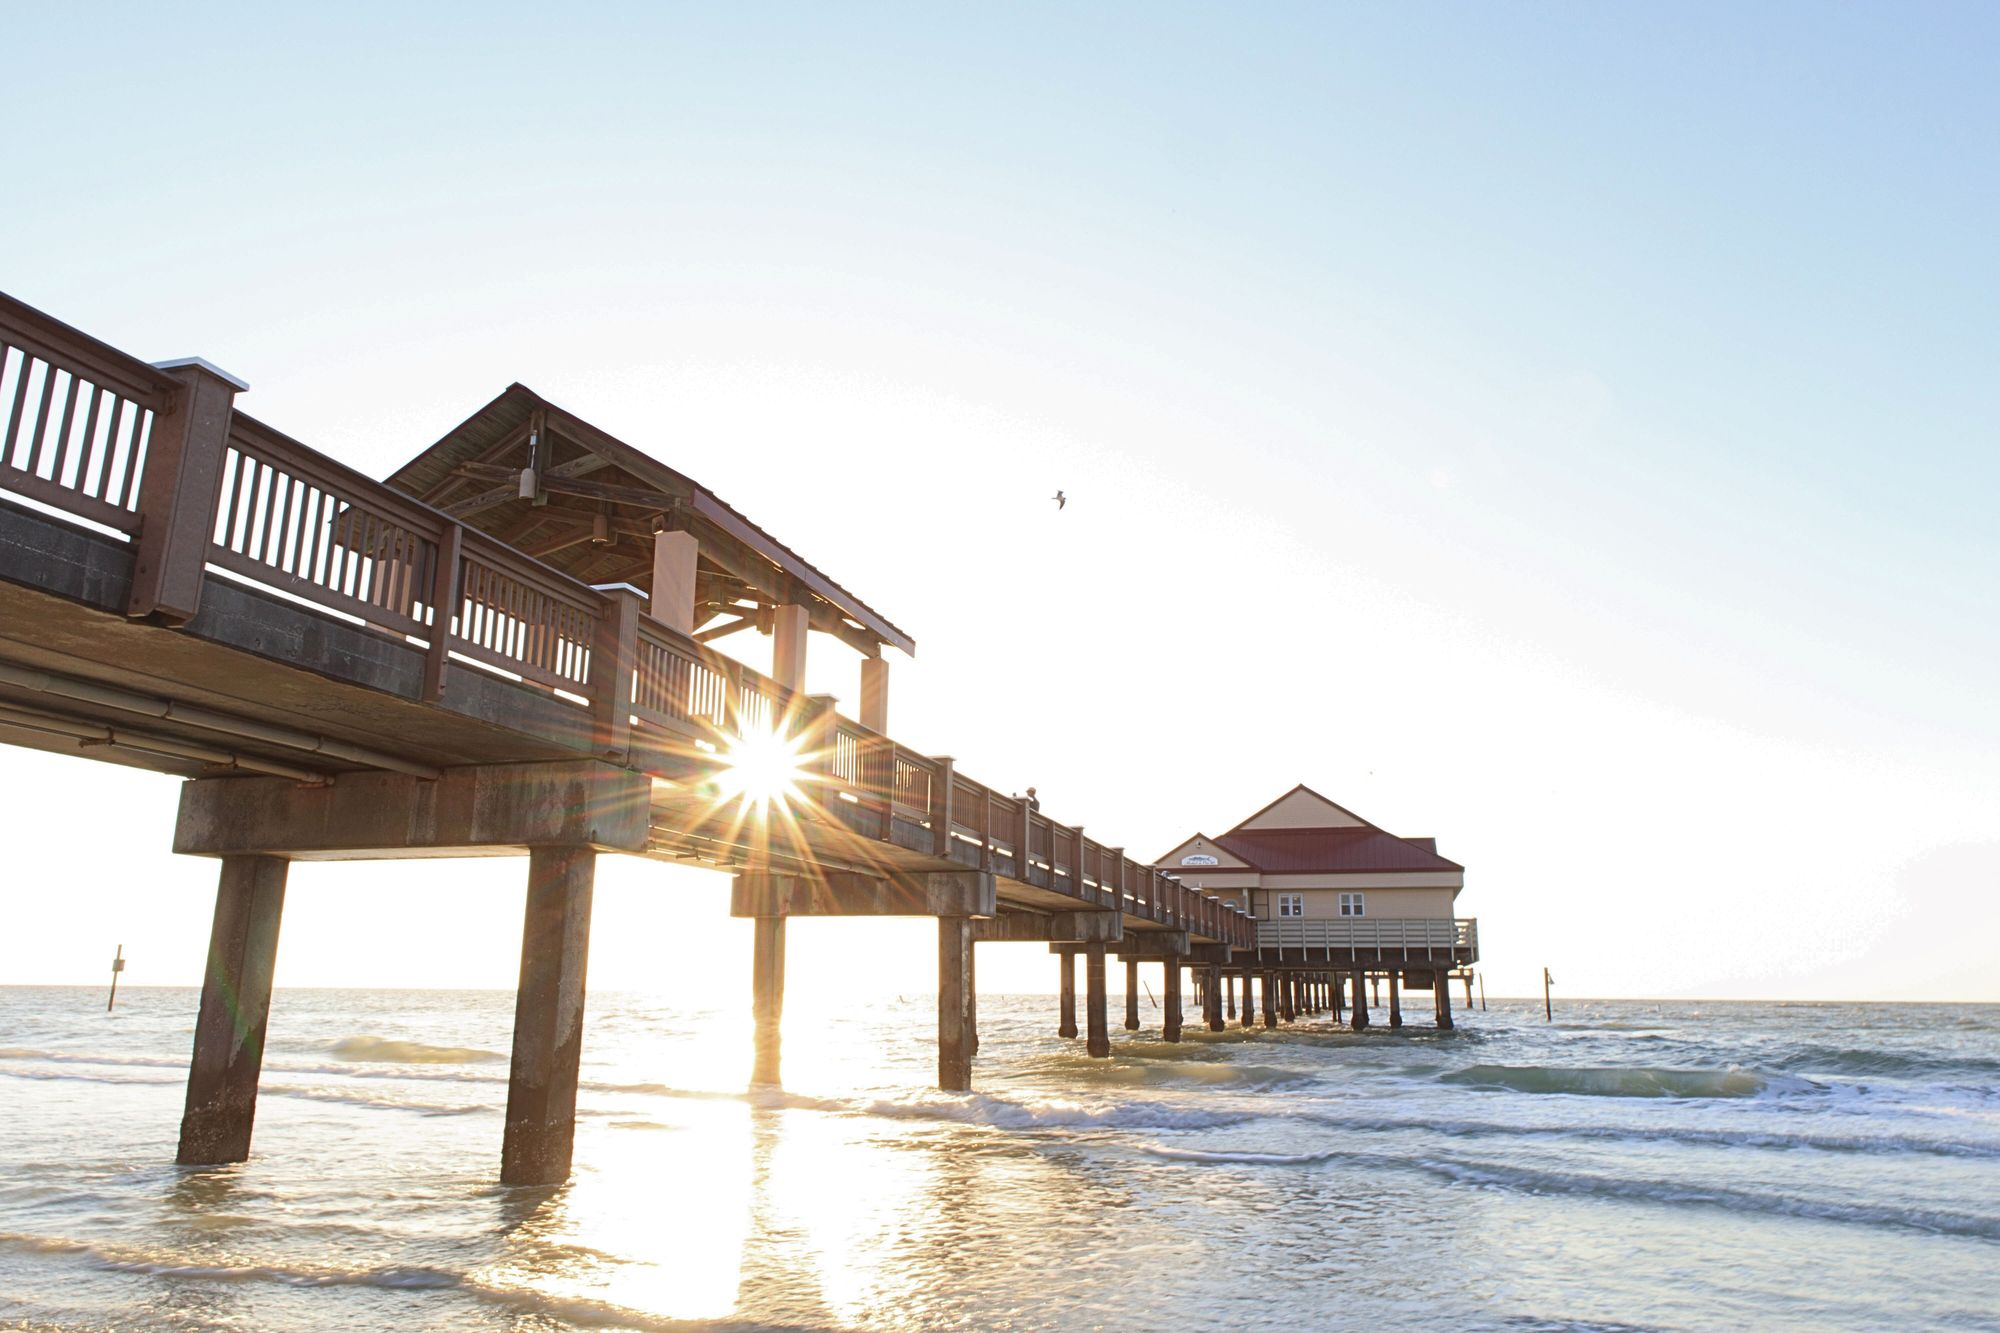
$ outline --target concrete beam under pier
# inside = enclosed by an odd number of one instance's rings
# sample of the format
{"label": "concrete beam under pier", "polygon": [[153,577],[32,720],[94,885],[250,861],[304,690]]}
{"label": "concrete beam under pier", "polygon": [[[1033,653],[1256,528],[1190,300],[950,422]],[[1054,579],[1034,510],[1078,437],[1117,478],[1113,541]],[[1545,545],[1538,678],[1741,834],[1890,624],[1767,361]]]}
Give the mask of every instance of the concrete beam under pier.
{"label": "concrete beam under pier", "polygon": [[307,786],[282,778],[203,778],[183,783],[173,851],[197,855],[274,855],[296,860],[371,859],[526,852],[534,846],[582,846],[638,853],[647,847],[651,785],[646,775],[591,760],[450,767],[435,782],[396,773],[362,772],[343,774],[331,786]]}
{"label": "concrete beam under pier", "polygon": [[1056,944],[1079,944],[1093,941],[1115,943],[1123,938],[1122,917],[1116,912],[1078,911],[1046,913],[1004,911],[992,917],[973,922],[974,937],[979,942],[1048,942]]}
{"label": "concrete beam under pier", "polygon": [[735,876],[730,910],[734,916],[766,918],[797,916],[900,916],[991,917],[997,910],[995,878],[991,873],[974,871],[912,871],[867,875],[849,872],[830,872],[808,875],[748,873]]}

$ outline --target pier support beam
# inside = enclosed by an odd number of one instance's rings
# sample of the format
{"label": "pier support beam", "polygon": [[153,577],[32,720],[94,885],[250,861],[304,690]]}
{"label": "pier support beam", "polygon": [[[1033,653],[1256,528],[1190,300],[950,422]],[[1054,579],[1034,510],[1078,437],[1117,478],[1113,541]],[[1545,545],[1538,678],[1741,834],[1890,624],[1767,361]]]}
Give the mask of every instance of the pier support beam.
{"label": "pier support beam", "polygon": [[1454,1028],[1449,987],[1450,976],[1448,971],[1439,970],[1434,977],[1434,988],[1436,1027],[1440,1030],[1450,1030]]}
{"label": "pier support beam", "polygon": [[1236,977],[1234,973],[1223,972],[1219,979],[1223,992],[1225,1021],[1235,1019],[1237,1015]]}
{"label": "pier support beam", "polygon": [[246,855],[223,857],[189,1075],[177,1159],[183,1165],[237,1162],[248,1158],[255,1111],[288,866],[281,856]]}
{"label": "pier support beam", "polygon": [[1261,978],[1261,988],[1263,1023],[1266,1030],[1275,1028],[1278,1022],[1276,1010],[1276,972],[1266,971]]}
{"label": "pier support beam", "polygon": [[1241,1027],[1250,1028],[1255,1025],[1255,1004],[1253,988],[1253,972],[1247,966],[1241,973]]}
{"label": "pier support beam", "polygon": [[1169,1042],[1180,1042],[1182,1033],[1181,976],[1181,959],[1177,956],[1169,956],[1164,961],[1163,998],[1164,1013],[1162,1031],[1163,1039]]}
{"label": "pier support beam", "polygon": [[1352,1030],[1357,1032],[1369,1030],[1371,1022],[1367,978],[1364,972],[1357,970],[1352,974],[1353,984]]}
{"label": "pier support beam", "polygon": [[1296,1019],[1296,974],[1292,972],[1280,972],[1279,977],[1279,1005],[1280,1017],[1288,1024]]}
{"label": "pier support beam", "polygon": [[1126,957],[1125,961],[1125,1009],[1124,1028],[1129,1031],[1137,1031],[1140,1026],[1138,1001],[1140,984],[1138,974],[1138,960],[1134,957]]}
{"label": "pier support beam", "polygon": [[1393,970],[1389,974],[1389,1025],[1391,1029],[1397,1029],[1403,1026],[1400,999],[1401,972]]}
{"label": "pier support beam", "polygon": [[1059,1036],[1066,1038],[1075,1038],[1078,1032],[1076,1020],[1074,950],[1064,950],[1057,953],[1059,961]]}
{"label": "pier support beam", "polygon": [[938,1088],[949,1091],[965,1091],[971,1088],[971,1062],[976,1039],[974,1027],[974,991],[972,934],[967,917],[939,917],[938,1014]]}
{"label": "pier support beam", "polygon": [[596,852],[586,846],[538,846],[531,848],[501,1172],[503,1184],[555,1184],[567,1178],[571,1164]]}
{"label": "pier support beam", "polygon": [[753,1085],[778,1085],[781,1081],[781,1035],[786,955],[786,918],[781,916],[760,916],[753,919],[752,1004],[754,1055],[751,1081]]}
{"label": "pier support beam", "polygon": [[1086,984],[1086,1048],[1088,1056],[1102,1058],[1110,1056],[1108,1029],[1105,943],[1092,942],[1084,945]]}
{"label": "pier support beam", "polygon": [[1226,1026],[1223,1011],[1224,990],[1229,982],[1219,966],[1211,963],[1205,967],[1204,1016],[1208,1030],[1212,1032],[1223,1032]]}

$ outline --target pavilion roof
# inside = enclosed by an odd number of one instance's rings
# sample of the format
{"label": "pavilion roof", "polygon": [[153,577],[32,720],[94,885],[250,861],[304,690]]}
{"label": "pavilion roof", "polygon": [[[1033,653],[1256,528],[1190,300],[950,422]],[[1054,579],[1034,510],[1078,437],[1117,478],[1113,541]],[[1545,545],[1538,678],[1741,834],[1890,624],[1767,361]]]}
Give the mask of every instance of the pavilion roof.
{"label": "pavilion roof", "polygon": [[[696,591],[697,638],[709,639],[749,626],[768,627],[772,607],[787,604],[805,605],[813,628],[834,634],[871,657],[886,645],[914,654],[913,638],[701,484],[516,383],[393,473],[387,483],[586,583],[627,583],[650,593],[653,567],[652,535],[667,529],[695,534],[700,552]],[[531,466],[538,476],[538,493],[521,497],[521,473]],[[698,628],[717,616],[735,617],[705,630]]]}

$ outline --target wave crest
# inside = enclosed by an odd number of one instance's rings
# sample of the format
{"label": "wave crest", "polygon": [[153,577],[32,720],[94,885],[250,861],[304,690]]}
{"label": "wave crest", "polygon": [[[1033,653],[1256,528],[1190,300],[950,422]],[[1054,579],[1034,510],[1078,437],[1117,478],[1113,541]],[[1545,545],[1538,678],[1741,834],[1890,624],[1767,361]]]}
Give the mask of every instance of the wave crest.
{"label": "wave crest", "polygon": [[1470,1087],[1539,1094],[1664,1098],[1740,1098],[1761,1095],[1772,1083],[1768,1077],[1753,1071],[1732,1068],[1719,1070],[1661,1068],[1476,1065],[1442,1074],[1439,1081]]}

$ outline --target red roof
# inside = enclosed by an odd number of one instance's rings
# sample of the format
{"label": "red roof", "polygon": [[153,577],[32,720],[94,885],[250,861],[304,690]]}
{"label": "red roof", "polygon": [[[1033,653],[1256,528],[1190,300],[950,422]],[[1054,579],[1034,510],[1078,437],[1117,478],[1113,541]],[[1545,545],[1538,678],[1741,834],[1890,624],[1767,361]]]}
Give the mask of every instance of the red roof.
{"label": "red roof", "polygon": [[1462,871],[1464,867],[1439,855],[1422,840],[1403,839],[1371,826],[1356,827],[1235,830],[1210,841],[1264,873]]}

